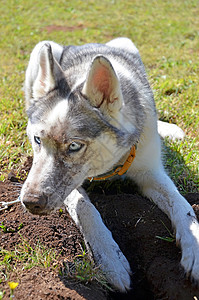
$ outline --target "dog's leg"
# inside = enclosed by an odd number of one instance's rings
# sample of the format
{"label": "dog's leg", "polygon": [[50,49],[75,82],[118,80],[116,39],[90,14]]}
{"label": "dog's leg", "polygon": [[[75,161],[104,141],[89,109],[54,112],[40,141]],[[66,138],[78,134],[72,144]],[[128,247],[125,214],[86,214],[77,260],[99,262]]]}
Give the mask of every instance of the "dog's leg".
{"label": "dog's leg", "polygon": [[69,213],[83,234],[87,245],[92,251],[94,258],[96,262],[101,268],[104,271],[107,278],[110,283],[122,292],[124,292],[130,288],[130,273],[131,273],[129,264],[127,260],[112,237],[111,233],[106,227],[103,222],[99,213],[94,206],[90,201],[88,197],[82,188],[73,191],[67,198],[64,202],[66,206]]}
{"label": "dog's leg", "polygon": [[165,122],[159,120],[157,124],[158,126],[158,132],[161,137],[164,138],[168,137],[169,139],[174,140],[179,139],[183,140],[185,135],[185,134],[181,128],[174,124],[172,124]]}
{"label": "dog's leg", "polygon": [[144,195],[153,200],[159,207],[163,211],[169,216],[176,231],[176,242],[181,245],[182,255],[181,264],[187,274],[191,276],[194,280],[199,281],[199,225],[194,212],[192,208],[189,204],[180,194],[175,186],[171,180],[161,166],[158,171],[146,171],[142,172],[136,174],[136,178],[134,178],[141,187]]}

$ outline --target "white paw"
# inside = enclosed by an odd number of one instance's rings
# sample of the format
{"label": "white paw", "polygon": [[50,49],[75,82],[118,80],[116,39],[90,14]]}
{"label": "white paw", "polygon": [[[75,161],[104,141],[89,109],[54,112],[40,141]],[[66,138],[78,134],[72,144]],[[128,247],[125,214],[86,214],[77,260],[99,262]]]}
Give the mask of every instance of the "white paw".
{"label": "white paw", "polygon": [[175,140],[183,140],[185,136],[185,134],[183,130],[179,127],[177,125],[164,122],[160,121],[158,121],[158,132],[161,137],[164,138],[168,137],[169,139],[174,141]]}
{"label": "white paw", "polygon": [[122,292],[125,292],[130,289],[131,283],[130,274],[131,276],[131,271],[130,266],[126,258],[121,251],[116,243],[112,240],[108,248],[106,247],[104,248],[102,244],[95,243],[94,247],[92,248],[94,256],[96,262],[101,268],[103,272],[104,272],[109,283],[117,289]]}
{"label": "white paw", "polygon": [[182,251],[182,255],[181,264],[184,269],[186,273],[190,278],[198,283],[199,283],[199,225],[196,219],[194,219],[196,217],[192,217],[193,221],[191,225],[190,226],[191,233],[185,235],[183,239],[178,233],[176,236],[177,240],[180,242]]}

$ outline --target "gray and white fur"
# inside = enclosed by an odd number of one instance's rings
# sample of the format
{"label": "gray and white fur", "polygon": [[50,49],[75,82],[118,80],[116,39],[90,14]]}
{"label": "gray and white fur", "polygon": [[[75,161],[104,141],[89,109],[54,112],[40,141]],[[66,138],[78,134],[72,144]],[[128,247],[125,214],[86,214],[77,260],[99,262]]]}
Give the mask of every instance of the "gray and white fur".
{"label": "gray and white fur", "polygon": [[176,232],[176,239],[182,250],[181,264],[187,274],[197,281],[199,280],[199,226],[192,208],[180,194],[171,180],[165,172],[161,159],[161,144],[159,134],[163,137],[167,136],[172,139],[185,137],[183,131],[175,125],[158,121],[152,92],[149,85],[143,64],[138,51],[134,44],[128,38],[118,38],[105,44],[90,44],[82,46],[62,46],[50,41],[43,41],[36,45],[32,52],[26,74],[25,84],[26,106],[29,120],[27,130],[34,152],[33,165],[21,192],[21,199],[24,206],[33,214],[46,214],[64,205],[83,234],[87,245],[91,249],[94,259],[106,274],[108,280],[114,287],[123,292],[129,289],[131,282],[130,278],[131,272],[129,264],[127,260],[112,237],[111,233],[103,223],[99,213],[91,202],[81,186],[85,179],[103,174],[110,171],[116,166],[124,163],[133,145],[137,144],[136,157],[126,175],[136,182],[145,196],[151,199],[169,216]]}

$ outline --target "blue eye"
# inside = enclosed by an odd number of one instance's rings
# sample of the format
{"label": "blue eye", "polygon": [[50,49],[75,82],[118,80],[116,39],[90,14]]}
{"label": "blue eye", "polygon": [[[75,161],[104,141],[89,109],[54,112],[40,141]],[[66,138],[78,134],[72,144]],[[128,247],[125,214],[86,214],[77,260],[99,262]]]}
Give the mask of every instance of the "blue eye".
{"label": "blue eye", "polygon": [[72,142],[69,146],[69,148],[68,148],[70,152],[76,152],[80,150],[83,146],[83,144],[76,142]]}
{"label": "blue eye", "polygon": [[39,146],[41,143],[41,139],[39,137],[35,136],[34,137],[35,144],[36,142]]}

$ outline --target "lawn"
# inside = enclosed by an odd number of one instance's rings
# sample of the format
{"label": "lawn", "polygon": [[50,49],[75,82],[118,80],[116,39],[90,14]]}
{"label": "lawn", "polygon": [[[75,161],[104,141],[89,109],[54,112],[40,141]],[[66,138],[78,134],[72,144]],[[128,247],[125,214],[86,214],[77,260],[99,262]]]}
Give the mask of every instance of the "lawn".
{"label": "lawn", "polygon": [[0,11],[0,138],[0,179],[4,180],[9,172],[13,167],[19,174],[21,166],[31,152],[30,145],[26,137],[26,126],[27,120],[24,108],[23,81],[30,53],[35,44],[41,40],[53,40],[62,44],[82,44],[92,42],[105,42],[115,37],[124,36],[131,38],[139,49],[148,74],[149,79],[153,89],[160,118],[165,121],[177,123],[187,133],[184,142],[166,142],[166,150],[165,163],[171,175],[181,192],[193,192],[198,190],[198,179],[199,157],[198,153],[199,141],[198,137],[199,121],[199,84],[198,80],[199,66],[198,54],[199,50],[199,9],[198,0],[183,1],[179,0],[154,0],[110,1],[106,0],[72,1],[11,0],[9,1],[1,0]]}
{"label": "lawn", "polygon": [[[25,72],[28,62],[30,53],[35,44],[42,40],[53,40],[61,44],[75,44],[80,45],[85,43],[96,42],[104,43],[115,37],[124,36],[131,38],[139,49],[147,71],[148,77],[154,92],[158,113],[161,120],[178,124],[186,133],[185,141],[177,142],[164,141],[164,157],[165,165],[181,193],[198,192],[199,188],[199,139],[198,135],[199,129],[199,82],[198,78],[199,70],[199,5],[198,0],[150,0],[90,0],[86,1],[72,0],[53,0],[12,0],[8,1],[0,0],[0,7],[0,158],[0,180],[5,180],[12,169],[21,177],[20,171],[28,156],[32,155],[32,151],[26,135],[26,129],[27,119],[25,111],[23,87]],[[49,263],[54,262],[54,252],[46,249],[38,244],[33,250],[28,244],[23,242],[21,250],[9,251],[0,248],[1,264],[2,268],[11,271],[10,257],[16,262],[32,264],[39,257],[35,264],[40,267],[43,262],[50,258]],[[1,233],[9,230],[0,220]],[[23,254],[30,250],[28,258]],[[0,288],[0,300],[4,296]],[[121,190],[119,185],[116,190]]]}

